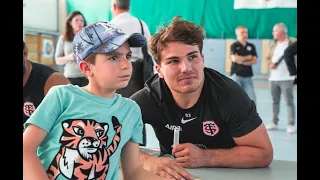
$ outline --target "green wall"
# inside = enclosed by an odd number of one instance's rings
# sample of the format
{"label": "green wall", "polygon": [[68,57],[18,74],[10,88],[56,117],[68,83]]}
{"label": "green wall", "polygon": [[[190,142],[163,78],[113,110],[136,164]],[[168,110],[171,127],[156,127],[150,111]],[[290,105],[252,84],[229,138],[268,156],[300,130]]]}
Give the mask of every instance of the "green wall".
{"label": "green wall", "polygon": [[[284,22],[287,26],[289,36],[296,37],[297,35],[297,8],[291,8],[257,9],[250,10],[246,9],[236,10],[233,9],[234,0],[131,0],[130,13],[143,20],[148,24],[151,34],[156,32],[158,27],[162,27],[163,23],[168,23],[176,15],[181,15],[185,19],[194,22],[199,25],[203,25],[207,38],[221,38],[225,39],[230,38],[235,38],[234,31],[238,25],[243,25],[247,27],[249,32],[249,38],[262,39],[272,39],[272,29],[275,23]],[[84,15],[88,24],[92,23],[99,20],[111,20],[112,16],[110,10],[110,0],[66,0],[68,13],[75,10],[81,11]]]}

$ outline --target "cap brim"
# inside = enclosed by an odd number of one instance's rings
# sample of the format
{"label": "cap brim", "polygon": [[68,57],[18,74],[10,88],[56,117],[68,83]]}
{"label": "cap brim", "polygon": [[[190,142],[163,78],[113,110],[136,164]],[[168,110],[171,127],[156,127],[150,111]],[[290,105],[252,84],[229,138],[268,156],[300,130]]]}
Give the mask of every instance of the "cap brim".
{"label": "cap brim", "polygon": [[129,34],[129,38],[127,40],[129,44],[130,47],[142,47],[146,45],[146,39],[142,34],[138,33],[134,33],[130,35]]}
{"label": "cap brim", "polygon": [[138,33],[134,33],[129,35],[127,34],[123,36],[119,36],[112,39],[104,43],[98,48],[93,51],[93,53],[109,53],[114,51],[120,47],[121,47],[127,40],[130,47],[142,47],[146,45],[146,39],[142,34]]}

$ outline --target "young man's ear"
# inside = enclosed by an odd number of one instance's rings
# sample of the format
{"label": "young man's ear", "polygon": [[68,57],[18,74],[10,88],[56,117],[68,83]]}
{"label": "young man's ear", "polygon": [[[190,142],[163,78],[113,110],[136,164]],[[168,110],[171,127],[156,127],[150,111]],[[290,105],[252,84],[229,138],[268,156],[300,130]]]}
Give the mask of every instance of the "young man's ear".
{"label": "young man's ear", "polygon": [[161,71],[161,68],[159,64],[156,64],[155,67],[159,77],[162,78],[163,78],[163,75]]}
{"label": "young man's ear", "polygon": [[203,62],[204,62],[204,55],[205,54],[201,53],[201,57]]}
{"label": "young man's ear", "polygon": [[85,61],[81,61],[79,64],[79,67],[82,73],[88,77],[91,77],[92,75],[92,73],[90,63],[89,63]]}

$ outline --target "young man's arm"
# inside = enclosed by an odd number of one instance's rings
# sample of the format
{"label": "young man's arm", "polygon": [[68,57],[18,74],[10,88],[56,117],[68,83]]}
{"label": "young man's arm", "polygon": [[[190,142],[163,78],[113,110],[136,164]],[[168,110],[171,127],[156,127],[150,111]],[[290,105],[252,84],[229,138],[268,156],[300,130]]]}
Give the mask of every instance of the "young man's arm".
{"label": "young man's arm", "polygon": [[205,161],[205,166],[219,166],[223,167],[244,168],[250,168],[265,167],[269,166],[273,159],[273,153],[272,146],[263,123],[261,123],[260,126],[253,131],[246,135],[238,138],[233,138],[237,146],[228,150],[218,150],[206,151],[204,154],[205,157],[213,157]]}
{"label": "young man's arm", "polygon": [[47,135],[47,132],[35,125],[31,124],[26,128],[26,129],[23,134],[23,179],[26,180],[44,180],[49,179],[44,168],[37,155],[37,149],[38,147]]}
{"label": "young man's arm", "polygon": [[45,84],[44,90],[44,94],[46,95],[50,88],[56,85],[65,85],[70,84],[70,82],[65,76],[58,72],[55,72],[51,74],[47,80]]}
{"label": "young man's arm", "polygon": [[208,150],[201,149],[194,145],[189,143],[182,144],[176,145],[173,150],[173,154],[177,157],[177,161],[181,166],[186,167],[190,167],[194,168],[201,167],[218,167],[241,168],[249,168],[264,167],[268,166],[271,162],[273,158],[272,148],[265,128],[262,123],[259,127],[250,133],[242,137],[237,138],[233,138],[237,145],[237,146],[230,149],[206,149]]}
{"label": "young man's arm", "polygon": [[163,178],[152,173],[144,169],[140,166],[139,159],[139,145],[130,141],[128,141],[123,148],[121,154],[121,166],[123,179],[138,180],[151,180],[149,179],[156,180],[165,180],[165,178]]}
{"label": "young man's arm", "polygon": [[273,150],[271,142],[263,123],[257,112],[254,102],[247,96],[241,87],[235,86],[235,82],[230,82],[230,87],[226,87],[226,93],[220,94],[219,109],[214,109],[219,112],[221,117],[228,125],[226,131],[229,131],[237,146],[229,149],[217,149],[203,150],[189,143],[176,145],[173,149],[173,153],[177,158],[177,160],[182,167],[219,167],[242,168],[247,168],[266,167],[273,161]]}
{"label": "young man's arm", "polygon": [[[140,166],[148,171],[152,172],[154,174],[161,176],[161,177],[179,179],[183,178],[186,180],[193,180],[194,178],[193,179],[190,173],[189,173],[174,160],[169,158],[161,157],[155,157],[140,151]],[[145,87],[144,89],[140,90],[130,97],[133,100],[138,104],[141,110],[144,123],[149,123],[153,120],[156,113],[154,113],[159,111],[159,107],[154,104],[150,98],[146,89]],[[134,134],[138,134],[140,133],[136,133]]]}

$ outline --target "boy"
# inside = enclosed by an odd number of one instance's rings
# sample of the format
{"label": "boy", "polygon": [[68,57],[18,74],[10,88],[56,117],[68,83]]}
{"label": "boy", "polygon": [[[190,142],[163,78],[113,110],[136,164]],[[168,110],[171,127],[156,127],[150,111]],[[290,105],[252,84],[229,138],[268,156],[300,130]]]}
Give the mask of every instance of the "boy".
{"label": "boy", "polygon": [[139,143],[142,143],[142,121],[139,106],[133,101],[115,93],[116,89],[125,87],[130,79],[132,70],[130,61],[131,55],[130,47],[143,47],[147,42],[141,34],[136,33],[129,35],[125,34],[119,29],[107,22],[101,21],[84,27],[76,36],[73,41],[74,54],[80,69],[89,80],[89,85],[82,87],[71,85],[61,85],[51,88],[42,102],[25,124],[25,131],[23,135],[23,148],[24,180],[51,179],[118,179],[120,156],[121,158],[121,167],[124,179],[164,179],[140,168],[139,159]]}

